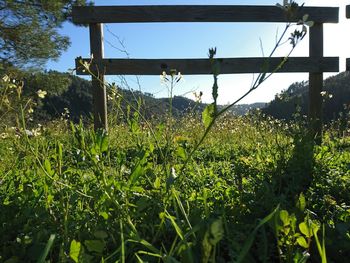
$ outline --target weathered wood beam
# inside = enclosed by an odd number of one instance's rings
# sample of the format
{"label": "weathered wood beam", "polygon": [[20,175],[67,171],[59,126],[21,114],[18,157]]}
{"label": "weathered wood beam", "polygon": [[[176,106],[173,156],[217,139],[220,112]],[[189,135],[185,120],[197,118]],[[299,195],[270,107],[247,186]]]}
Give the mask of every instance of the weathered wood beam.
{"label": "weathered wood beam", "polygon": [[[320,144],[322,141],[322,125],[323,121],[322,114],[322,101],[323,101],[321,93],[323,89],[323,71],[320,70],[319,72],[309,74],[309,119],[311,135],[314,137],[316,143]],[[321,59],[323,56],[323,24],[315,24],[310,28],[309,39],[309,54],[310,58],[315,59]]]}
{"label": "weathered wood beam", "polygon": [[[94,130],[102,129],[106,130],[108,129],[107,116],[107,107],[106,92],[106,88],[104,84],[104,76],[103,72],[99,71],[96,65],[91,67],[91,71],[93,72],[92,79],[92,88],[93,102],[94,124]],[[90,24],[89,28],[90,36],[90,41],[91,53],[94,59],[99,60],[103,59],[104,54],[103,37],[103,24]]]}
{"label": "weathered wood beam", "polygon": [[[347,5],[346,8],[346,18],[350,18],[350,5]],[[346,61],[346,71],[350,71],[350,58],[347,58]]]}
{"label": "weathered wood beam", "polygon": [[[276,6],[220,5],[211,5],[207,6],[201,5],[172,5],[154,6],[151,5],[147,6],[77,6],[73,7],[73,22],[81,24],[98,23],[124,23],[147,22],[287,22],[286,13],[280,8]],[[309,19],[317,23],[338,23],[339,17],[339,7],[302,7],[298,13],[290,22],[296,22],[302,18],[304,14],[309,14]]]}
{"label": "weathered wood beam", "polygon": [[[106,75],[159,75],[164,71],[168,71],[171,69],[175,69],[186,75],[191,75],[212,74],[211,65],[209,59],[108,59],[96,60],[91,64],[93,68],[97,68]],[[304,57],[290,57],[278,72],[339,72],[339,57],[316,57],[312,58]],[[220,61],[220,74],[255,73],[261,73],[267,58],[219,58],[216,60]],[[282,57],[274,57],[269,59],[267,72],[273,72],[284,58]],[[89,73],[85,71],[82,62],[90,62],[90,59],[86,59],[76,58],[76,64],[77,74],[82,75],[88,75]]]}

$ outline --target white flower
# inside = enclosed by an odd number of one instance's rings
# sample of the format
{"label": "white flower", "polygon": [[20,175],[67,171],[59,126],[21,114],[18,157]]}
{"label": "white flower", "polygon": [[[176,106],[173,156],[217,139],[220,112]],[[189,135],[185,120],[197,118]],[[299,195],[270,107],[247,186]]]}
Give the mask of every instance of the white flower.
{"label": "white flower", "polygon": [[8,82],[10,82],[10,77],[7,75],[5,75],[2,79],[3,81],[7,83]]}
{"label": "white flower", "polygon": [[166,83],[164,82],[168,81],[167,75],[165,71],[164,70],[160,76],[161,83]]}
{"label": "white flower", "polygon": [[0,136],[0,138],[5,139],[9,136],[8,133],[1,133]]}
{"label": "white flower", "polygon": [[177,178],[176,172],[174,167],[171,167],[171,175],[174,179]]}

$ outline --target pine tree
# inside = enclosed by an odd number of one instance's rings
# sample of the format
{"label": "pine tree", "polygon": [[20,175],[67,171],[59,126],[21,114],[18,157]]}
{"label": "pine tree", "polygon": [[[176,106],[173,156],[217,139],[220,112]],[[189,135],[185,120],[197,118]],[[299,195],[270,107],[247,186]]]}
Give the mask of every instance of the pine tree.
{"label": "pine tree", "polygon": [[50,59],[56,59],[60,56],[61,52],[67,49],[70,43],[68,37],[59,34],[58,31],[64,21],[71,21],[71,10],[73,5],[84,5],[88,4],[88,0],[0,0],[0,65],[5,66],[13,66],[21,68],[35,67],[40,68]]}

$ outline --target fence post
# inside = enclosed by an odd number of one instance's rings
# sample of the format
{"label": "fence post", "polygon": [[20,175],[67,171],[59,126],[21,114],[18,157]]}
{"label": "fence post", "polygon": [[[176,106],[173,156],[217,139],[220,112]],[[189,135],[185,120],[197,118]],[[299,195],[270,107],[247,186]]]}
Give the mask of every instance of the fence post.
{"label": "fence post", "polygon": [[104,56],[103,37],[103,24],[99,23],[89,24],[91,54],[93,55],[92,65],[91,63],[92,68],[90,68],[94,76],[92,76],[92,87],[93,103],[94,125],[94,130],[103,129],[108,130],[107,115],[106,90],[104,83],[104,68],[99,68],[99,64],[98,61],[102,60]]}
{"label": "fence post", "polygon": [[[317,73],[309,73],[309,119],[310,131],[317,144],[321,144],[322,140],[322,97],[321,93],[323,89],[323,75],[322,71]],[[323,58],[323,23],[316,23],[310,28],[309,41],[309,56],[312,58]]]}
{"label": "fence post", "polygon": [[[348,18],[349,20],[350,16],[350,5],[347,5],[346,8],[346,18]],[[350,71],[350,58],[347,58],[346,61],[346,71]]]}

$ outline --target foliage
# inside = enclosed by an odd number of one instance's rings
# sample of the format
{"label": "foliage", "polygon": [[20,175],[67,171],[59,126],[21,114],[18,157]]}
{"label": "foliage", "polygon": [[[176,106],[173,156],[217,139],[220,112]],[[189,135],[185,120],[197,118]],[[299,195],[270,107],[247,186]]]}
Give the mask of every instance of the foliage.
{"label": "foliage", "polygon": [[[324,121],[328,123],[343,117],[349,113],[350,90],[349,88],[350,78],[349,72],[344,72],[328,78],[324,82],[324,91],[322,92],[323,100],[323,115]],[[292,84],[288,89],[276,95],[275,99],[269,103],[263,111],[268,114],[277,118],[288,120],[293,119],[293,114],[298,113],[305,115],[308,111],[309,100],[308,91],[308,82],[298,82]]]}
{"label": "foliage", "polygon": [[[108,134],[86,130],[82,124],[70,126],[62,123],[53,128],[47,127],[41,135],[27,138],[24,133],[8,130],[6,138],[2,139],[1,148],[0,221],[2,225],[0,236],[2,262],[36,262],[43,254],[51,262],[116,262],[148,261],[153,262],[262,262],[294,262],[319,261],[324,239],[328,260],[339,262],[349,256],[350,232],[349,189],[350,142],[348,137],[341,139],[328,137],[321,146],[313,148],[311,157],[306,157],[305,151],[296,151],[303,128],[300,124],[286,124],[258,114],[244,117],[223,117],[213,128],[214,136],[209,136],[191,159],[181,175],[179,170],[184,161],[183,154],[187,154],[193,148],[204,125],[189,116],[176,123],[172,134],[174,141],[170,146],[168,161],[173,171],[167,174],[160,152],[166,145],[164,130],[157,123],[153,128],[157,137],[151,136],[151,130],[139,120],[129,122],[133,127],[123,124],[113,127]],[[305,177],[304,166],[305,158],[313,158],[309,184],[302,189],[293,186],[290,180]],[[317,230],[322,228],[325,224],[325,235]]]}
{"label": "foliage", "polygon": [[49,0],[37,0],[33,1],[27,0],[1,0],[0,5],[1,14],[0,17],[0,62],[3,66],[17,66],[21,67],[28,66],[41,66],[49,59],[57,59],[60,55],[62,51],[66,50],[69,44],[69,39],[59,34],[57,30],[69,17],[73,5],[83,5],[87,4],[87,0],[57,0],[53,1]]}

